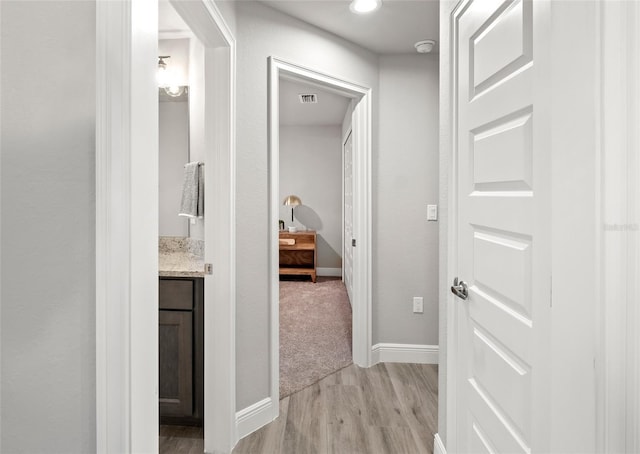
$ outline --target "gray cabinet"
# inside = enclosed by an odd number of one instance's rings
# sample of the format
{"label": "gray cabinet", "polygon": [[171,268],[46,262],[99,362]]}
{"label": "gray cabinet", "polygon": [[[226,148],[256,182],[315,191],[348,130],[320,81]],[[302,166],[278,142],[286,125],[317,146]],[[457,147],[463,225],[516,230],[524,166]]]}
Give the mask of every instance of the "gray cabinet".
{"label": "gray cabinet", "polygon": [[202,425],[203,417],[203,345],[204,341],[203,304],[204,283],[202,278],[175,278],[161,277],[159,283],[159,396],[160,424]]}

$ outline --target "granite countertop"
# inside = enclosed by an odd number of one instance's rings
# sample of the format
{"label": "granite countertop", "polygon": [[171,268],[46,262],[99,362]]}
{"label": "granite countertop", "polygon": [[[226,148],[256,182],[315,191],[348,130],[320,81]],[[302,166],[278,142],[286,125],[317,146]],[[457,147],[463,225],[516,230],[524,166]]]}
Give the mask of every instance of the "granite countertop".
{"label": "granite countertop", "polygon": [[190,238],[176,237],[159,237],[159,277],[204,277],[204,259],[203,254],[204,242],[201,240],[195,240]]}

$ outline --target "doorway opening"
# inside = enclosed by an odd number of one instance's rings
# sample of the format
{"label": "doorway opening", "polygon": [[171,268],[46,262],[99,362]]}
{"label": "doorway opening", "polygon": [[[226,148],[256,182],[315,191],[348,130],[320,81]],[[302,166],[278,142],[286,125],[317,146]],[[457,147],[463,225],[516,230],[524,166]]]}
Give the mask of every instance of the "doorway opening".
{"label": "doorway opening", "polygon": [[193,34],[189,27],[168,1],[160,1],[158,13],[158,65],[159,135],[158,264],[159,286],[158,310],[159,412],[159,440],[160,452],[173,451],[177,443],[185,444],[198,451],[204,451],[204,315],[204,253],[206,229],[204,207],[204,164],[211,159],[205,149],[204,124],[205,83],[204,72],[204,46]]}
{"label": "doorway opening", "polygon": [[194,105],[190,110],[191,161],[205,163],[200,170],[205,182],[204,212],[208,213],[203,224],[190,224],[190,230],[196,238],[201,235],[204,240],[204,259],[215,272],[204,274],[203,335],[203,384],[204,452],[228,451],[236,442],[235,427],[235,219],[234,212],[235,188],[235,114],[234,109],[235,41],[225,21],[213,2],[186,2],[170,0],[171,5],[193,33],[197,44],[192,50],[192,86],[190,90]]}
{"label": "doorway opening", "polygon": [[343,155],[343,139],[351,130],[351,98],[319,86],[281,76],[279,83],[279,198],[281,202],[279,221],[279,271],[280,399],[303,389],[352,363],[352,310],[346,286],[351,280],[343,280],[344,225],[353,218],[351,202],[347,211],[343,216],[345,195],[352,201],[351,150],[346,161]]}
{"label": "doorway opening", "polygon": [[[280,97],[280,81],[302,84],[350,99],[350,114],[353,149],[353,196],[352,219],[353,231],[352,238],[342,238],[341,244],[351,245],[353,254],[351,302],[353,318],[352,327],[352,344],[353,362],[362,367],[369,367],[371,363],[371,201],[371,89],[341,79],[271,57],[269,61],[269,100],[270,224],[270,276],[271,340],[270,348],[271,358],[271,401],[277,403],[280,392],[280,312],[280,222],[283,202],[280,189],[281,154]],[[307,222],[313,224],[314,217],[310,211],[302,209],[300,215],[308,215]],[[295,215],[292,222],[290,217],[288,224],[297,227]],[[273,405],[274,419],[278,413],[278,405]],[[340,146],[344,137],[341,129]],[[342,269],[335,273],[342,277]],[[338,180],[338,185],[342,187],[342,181]],[[344,229],[341,225],[341,237]]]}
{"label": "doorway opening", "polygon": [[[96,365],[97,369],[96,400],[97,452],[158,452],[159,382],[158,275],[159,192],[158,185],[158,85],[156,79],[158,64],[158,2],[99,2],[96,10],[97,32],[97,81],[96,232]],[[170,0],[170,4],[202,45],[203,70],[206,75],[202,109],[203,161],[214,165],[204,166],[207,195],[203,205],[209,221],[204,226],[204,259],[215,272],[203,278],[204,332],[203,378],[204,452],[229,452],[236,442],[235,409],[235,119],[235,40],[217,6],[210,0],[184,1]]]}

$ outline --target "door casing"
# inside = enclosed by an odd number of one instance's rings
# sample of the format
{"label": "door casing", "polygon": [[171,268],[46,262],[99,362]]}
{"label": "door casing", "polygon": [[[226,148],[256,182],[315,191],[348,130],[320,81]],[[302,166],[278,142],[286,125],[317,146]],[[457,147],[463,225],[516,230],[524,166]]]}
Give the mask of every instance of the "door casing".
{"label": "door casing", "polygon": [[[354,236],[358,242],[354,250],[354,284],[352,305],[353,315],[353,362],[362,367],[369,367],[371,363],[372,331],[371,287],[372,283],[371,246],[371,188],[372,122],[371,89],[333,76],[274,57],[270,57],[268,86],[269,112],[269,231],[270,321],[270,402],[279,402],[279,263],[278,222],[280,206],[279,193],[279,81],[281,77],[294,79],[317,85],[353,99],[357,102],[352,115],[354,140]],[[274,420],[278,415],[278,405],[271,405],[271,416]]]}
{"label": "door casing", "polygon": [[600,286],[599,296],[598,331],[600,339],[596,360],[598,367],[597,413],[598,417],[597,452],[640,452],[640,313],[638,299],[640,284],[638,277],[640,270],[640,186],[637,182],[640,174],[640,136],[637,125],[640,118],[640,6],[637,2],[599,2],[600,37],[599,61],[601,89],[599,95],[602,112],[599,126],[601,142],[599,153],[601,198],[599,208],[601,220],[598,231],[601,259],[599,264]]}
{"label": "door casing", "polygon": [[[96,2],[97,97],[96,126],[96,405],[97,453],[158,452],[158,211],[158,104],[156,79],[158,28],[158,3],[134,0]],[[205,174],[211,196],[206,198],[205,207],[210,219],[205,228],[205,259],[213,264],[214,275],[205,277],[205,446],[206,452],[229,452],[236,443],[235,378],[235,39],[213,0],[170,1],[205,48],[205,70],[208,76],[205,104],[205,120],[211,127],[205,140],[207,147]]]}

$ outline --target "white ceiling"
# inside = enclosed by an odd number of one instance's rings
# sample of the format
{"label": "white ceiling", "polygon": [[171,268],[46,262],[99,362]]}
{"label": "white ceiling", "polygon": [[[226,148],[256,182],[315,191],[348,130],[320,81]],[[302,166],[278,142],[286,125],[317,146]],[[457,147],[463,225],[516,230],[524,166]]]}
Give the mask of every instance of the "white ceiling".
{"label": "white ceiling", "polygon": [[[280,124],[285,126],[322,125],[341,125],[348,107],[350,99],[315,86],[296,81],[281,78],[279,87],[280,89],[279,97],[280,103]],[[317,94],[318,104],[301,104],[298,97],[299,94]]]}
{"label": "white ceiling", "polygon": [[[352,13],[349,8],[350,0],[259,0],[264,4],[293,17],[330,32],[379,54],[415,53],[414,43],[427,39],[439,40],[439,0],[384,0],[380,9],[370,14],[362,15]],[[159,32],[179,32],[190,30],[167,0],[159,0]],[[439,47],[436,45],[433,52],[438,52]]]}
{"label": "white ceiling", "polygon": [[[384,0],[381,9],[368,15],[356,15],[349,10],[350,0],[260,0],[264,4],[291,16],[321,28],[379,54],[415,53],[414,43],[426,39],[437,40],[439,35],[439,7],[438,0]],[[280,79],[280,124],[285,125],[341,125],[350,100],[333,92],[300,82]],[[172,33],[188,31],[188,27],[167,0],[159,0],[159,32]],[[297,95],[302,93],[314,93],[318,95],[318,104],[301,104]],[[433,52],[439,51],[437,44]]]}
{"label": "white ceiling", "polygon": [[[384,0],[380,9],[370,14],[362,15],[352,13],[349,8],[350,0],[259,0],[268,6],[353,42],[378,54],[416,53],[414,46],[416,42],[427,39],[439,40],[439,0]],[[439,51],[436,45],[434,52]]]}

